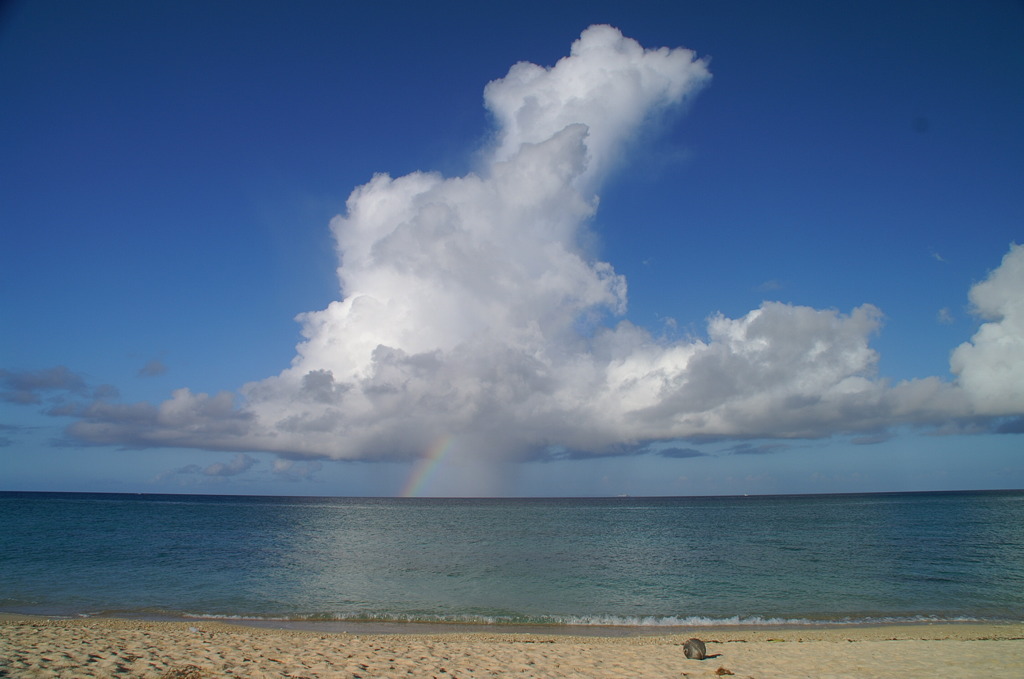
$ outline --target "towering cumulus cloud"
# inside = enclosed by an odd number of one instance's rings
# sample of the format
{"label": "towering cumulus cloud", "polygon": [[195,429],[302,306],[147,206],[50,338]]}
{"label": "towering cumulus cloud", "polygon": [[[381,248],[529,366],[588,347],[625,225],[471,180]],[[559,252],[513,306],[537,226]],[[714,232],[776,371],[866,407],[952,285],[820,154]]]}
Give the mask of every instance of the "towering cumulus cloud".
{"label": "towering cumulus cloud", "polygon": [[1024,413],[1024,247],[1015,244],[1004,258],[1000,267],[985,281],[971,288],[970,299],[976,312],[989,321],[982,325],[971,341],[957,348],[951,357],[951,367],[963,388],[969,395],[979,413],[990,415],[1012,415]]}
{"label": "towering cumulus cloud", "polygon": [[1007,299],[1005,276],[1020,276],[1020,250],[1014,252],[1016,273],[1000,272],[974,291],[977,308],[999,319],[956,353],[964,388],[933,378],[891,385],[875,376],[876,355],[867,342],[879,326],[880,312],[869,304],[845,313],[768,302],[739,319],[712,316],[705,340],[668,343],[625,321],[626,281],[607,263],[590,259],[579,244],[597,205],[596,189],[628,141],[651,117],[695,94],[710,79],[706,64],[685,49],[646,49],[609,26],[593,26],[573,44],[571,54],[549,69],[523,62],[485,88],[485,101],[499,127],[482,172],[455,178],[420,172],[397,178],[379,173],[349,196],[346,213],[331,222],[339,258],[340,298],[325,309],[300,315],[304,337],[290,368],[273,377],[245,385],[239,395],[208,396],[181,389],[160,406],[93,404],[70,429],[74,436],[95,442],[274,451],[291,457],[322,456],[344,459],[418,459],[458,438],[461,450],[482,458],[523,459],[556,451],[598,455],[633,448],[650,441],[699,436],[774,437],[822,436],[841,431],[876,431],[897,423],[933,423],[949,417],[1001,410],[986,395],[1017,413],[1024,407],[997,395],[1014,384],[991,376],[1006,334],[1020,338],[1020,303]]}
{"label": "towering cumulus cloud", "polygon": [[589,320],[625,311],[626,283],[607,263],[588,261],[576,243],[596,204],[593,188],[621,145],[653,111],[678,103],[708,80],[707,66],[687,50],[647,50],[609,26],[595,26],[583,33],[568,56],[549,69],[526,63],[515,64],[505,78],[487,84],[485,102],[499,124],[498,143],[483,174],[447,179],[435,174],[418,173],[395,179],[379,174],[349,197],[346,214],[331,223],[341,262],[338,273],[345,299],[301,318],[306,338],[291,369],[274,379],[246,387],[247,401],[262,421],[275,417],[274,433],[290,447],[347,457],[369,455],[417,456],[439,437],[451,433],[477,438],[481,446],[519,451],[565,439],[581,423],[568,423],[588,410],[605,377],[579,327]]}

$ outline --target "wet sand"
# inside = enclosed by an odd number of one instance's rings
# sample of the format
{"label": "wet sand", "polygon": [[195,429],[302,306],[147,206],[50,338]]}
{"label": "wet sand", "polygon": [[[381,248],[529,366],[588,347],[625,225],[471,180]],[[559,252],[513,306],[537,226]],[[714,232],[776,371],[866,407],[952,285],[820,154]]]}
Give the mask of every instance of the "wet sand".
{"label": "wet sand", "polygon": [[[231,677],[351,678],[355,679],[420,677],[442,679],[482,677],[552,678],[559,677],[623,678],[736,677],[773,678],[888,677],[1021,679],[1024,675],[1024,624],[924,624],[871,627],[774,628],[695,628],[666,634],[605,630],[599,636],[526,632],[502,626],[476,632],[452,626],[443,633],[406,633],[411,627],[393,628],[404,633],[367,633],[273,628],[200,621],[168,622],[99,618],[65,619],[0,614],[0,677],[142,677],[188,679]],[[690,636],[705,640],[709,657],[700,661],[685,658],[681,644]]]}

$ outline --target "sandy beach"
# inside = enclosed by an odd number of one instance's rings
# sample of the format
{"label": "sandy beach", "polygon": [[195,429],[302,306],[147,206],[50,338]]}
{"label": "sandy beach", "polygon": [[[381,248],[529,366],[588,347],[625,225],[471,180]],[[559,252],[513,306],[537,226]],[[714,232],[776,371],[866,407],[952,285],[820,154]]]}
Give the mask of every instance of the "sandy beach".
{"label": "sandy beach", "polygon": [[[1024,625],[940,624],[878,627],[699,629],[659,636],[578,636],[511,633],[503,629],[494,633],[396,634],[359,634],[260,628],[209,622],[158,622],[98,618],[59,620],[30,616],[0,615],[0,677],[142,677],[192,679],[212,677],[407,678],[464,679],[474,677],[753,677],[757,679],[807,677],[983,677],[1014,679],[1024,676]],[[685,658],[681,644],[691,636],[705,640],[709,657],[700,661]]]}

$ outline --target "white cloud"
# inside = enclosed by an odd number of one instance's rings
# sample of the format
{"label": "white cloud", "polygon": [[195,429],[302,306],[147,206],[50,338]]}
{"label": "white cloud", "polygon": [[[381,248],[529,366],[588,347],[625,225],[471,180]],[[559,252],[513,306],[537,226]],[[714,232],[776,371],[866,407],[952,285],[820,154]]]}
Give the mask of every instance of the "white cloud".
{"label": "white cloud", "polygon": [[1024,413],[1024,246],[1014,244],[1004,257],[1000,266],[984,281],[973,286],[969,295],[975,313],[989,322],[983,323],[971,340],[960,345],[951,356],[951,369],[979,415],[1014,415]]}
{"label": "white cloud", "polygon": [[16,372],[0,369],[0,400],[20,404],[37,404],[42,402],[42,394],[67,393],[83,396],[88,390],[84,379],[63,365],[44,370]]}
{"label": "white cloud", "polygon": [[235,476],[244,473],[259,461],[248,455],[239,453],[232,458],[228,463],[215,463],[205,468],[202,472],[208,476]]}
{"label": "white cloud", "polygon": [[489,83],[485,89],[485,102],[499,124],[498,145],[494,158],[499,161],[512,159],[521,152],[523,145],[543,143],[573,124],[583,124],[588,128],[587,155],[590,163],[581,175],[582,179],[599,179],[613,161],[622,144],[633,136],[647,118],[695,93],[710,77],[705,60],[696,60],[694,52],[683,49],[645,49],[635,41],[624,37],[614,27],[598,25],[588,28],[572,46],[570,56],[562,59],[551,69],[526,62],[516,63],[504,78]]}
{"label": "white cloud", "polygon": [[344,459],[416,459],[444,441],[460,440],[453,449],[484,459],[521,459],[554,448],[578,455],[623,452],[651,441],[706,437],[728,438],[813,437],[848,431],[874,435],[896,424],[932,424],[981,412],[1024,412],[1024,405],[1006,398],[1013,385],[987,374],[1000,356],[1020,369],[1021,308],[1008,292],[1019,278],[1019,248],[971,296],[978,308],[995,319],[953,357],[963,389],[933,377],[892,385],[875,375],[878,356],[868,343],[881,324],[881,312],[867,303],[847,313],[769,302],[739,318],[710,317],[706,338],[669,342],[616,317],[626,309],[626,282],[609,263],[589,259],[580,244],[597,205],[596,188],[624,146],[650,116],[691,96],[708,80],[706,65],[687,50],[646,50],[608,26],[587,29],[567,57],[551,68],[520,63],[485,89],[485,101],[499,125],[491,158],[480,173],[451,178],[420,172],[396,178],[381,173],[351,193],[344,213],[330,223],[338,248],[341,298],[322,310],[299,315],[304,337],[290,368],[276,376],[245,385],[239,394],[205,395],[181,389],[160,406],[93,404],[68,431],[80,440],[141,446],[181,446]]}
{"label": "white cloud", "polygon": [[260,462],[248,454],[238,453],[228,462],[216,462],[204,468],[195,464],[191,464],[161,473],[154,480],[158,482],[169,480],[181,476],[202,475],[216,477],[227,477],[241,475]]}
{"label": "white cloud", "polygon": [[274,460],[272,470],[273,474],[290,481],[311,480],[322,468],[322,463],[316,461],[296,462],[292,460],[281,458]]}
{"label": "white cloud", "polygon": [[142,368],[140,368],[137,374],[140,377],[154,377],[162,375],[167,372],[167,366],[159,359],[152,359],[145,364]]}

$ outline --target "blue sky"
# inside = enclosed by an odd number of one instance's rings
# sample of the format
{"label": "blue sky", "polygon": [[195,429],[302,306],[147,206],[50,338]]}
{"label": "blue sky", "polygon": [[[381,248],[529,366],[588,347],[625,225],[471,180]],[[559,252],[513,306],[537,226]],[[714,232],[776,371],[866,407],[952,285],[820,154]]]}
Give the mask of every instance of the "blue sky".
{"label": "blue sky", "polygon": [[[311,494],[681,495],[1024,487],[1024,442],[1018,434],[1024,412],[1022,315],[1024,216],[1024,8],[1010,1],[974,3],[667,2],[611,3],[12,3],[0,13],[0,388],[0,489]],[[551,70],[579,39],[588,49],[564,66],[521,81],[509,69],[521,60]],[[625,95],[635,74],[650,72],[656,85]],[[548,102],[539,122],[523,113],[536,101]],[[346,201],[361,186],[359,215]],[[622,81],[599,81],[609,64]],[[370,186],[376,172],[393,180]]]}

